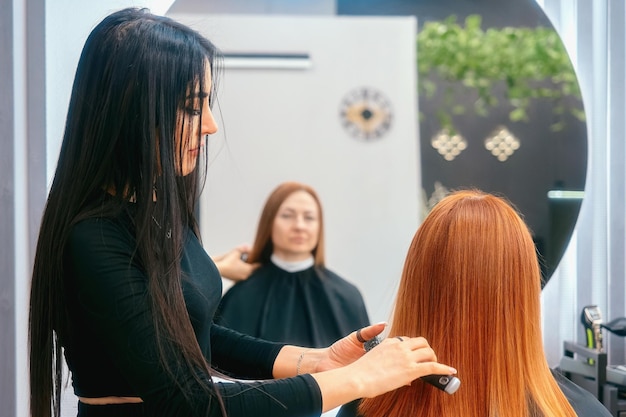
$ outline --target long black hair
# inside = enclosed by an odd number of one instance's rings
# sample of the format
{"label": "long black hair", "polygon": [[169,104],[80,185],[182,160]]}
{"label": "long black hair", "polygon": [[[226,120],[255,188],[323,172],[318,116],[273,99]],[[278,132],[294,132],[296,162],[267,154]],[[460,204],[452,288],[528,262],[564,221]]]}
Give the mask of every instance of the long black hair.
{"label": "long black hair", "polygon": [[[29,327],[31,415],[39,417],[59,416],[62,385],[62,349],[64,338],[68,336],[68,319],[64,297],[64,273],[63,254],[71,227],[80,220],[91,217],[113,216],[124,211],[131,213],[137,245],[136,252],[145,268],[162,363],[173,374],[173,366],[187,367],[210,395],[217,395],[207,380],[198,375],[198,369],[210,370],[195,339],[182,294],[180,264],[184,230],[190,228],[199,234],[194,212],[206,170],[206,154],[198,157],[205,162],[188,175],[181,175],[184,143],[183,126],[192,124],[191,117],[184,117],[188,93],[198,91],[209,93],[209,104],[213,102],[219,52],[209,41],[193,30],[166,17],[150,14],[147,9],[128,8],[107,16],[93,29],[84,46],[75,76],[58,164],[43,215],[35,257],[31,291]],[[178,362],[174,365],[164,358],[176,351]],[[210,70],[212,85],[206,86],[205,76]],[[106,192],[113,198],[101,198]]]}

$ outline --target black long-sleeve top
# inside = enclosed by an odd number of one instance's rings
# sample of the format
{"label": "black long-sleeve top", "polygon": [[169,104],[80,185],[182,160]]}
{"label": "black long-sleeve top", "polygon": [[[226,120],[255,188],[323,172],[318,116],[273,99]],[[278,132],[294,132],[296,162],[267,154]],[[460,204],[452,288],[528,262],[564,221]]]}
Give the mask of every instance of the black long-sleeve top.
{"label": "black long-sleeve top", "polygon": [[[72,229],[65,252],[65,281],[67,308],[70,319],[68,337],[63,341],[66,361],[70,370],[75,394],[82,397],[141,397],[147,415],[172,416],[221,415],[217,401],[202,390],[191,375],[177,375],[176,382],[159,364],[156,340],[157,334],[153,322],[145,272],[136,254],[136,245],[129,217],[123,215],[118,218],[94,218],[79,222]],[[250,416],[319,416],[322,408],[321,393],[314,379],[309,375],[271,381],[274,361],[283,344],[267,342],[247,336],[214,324],[213,317],[221,296],[221,280],[218,270],[193,233],[189,231],[186,235],[181,266],[183,294],[198,344],[209,362],[215,368],[242,378],[269,380],[249,383],[217,383],[213,386],[220,393],[229,417]]]}

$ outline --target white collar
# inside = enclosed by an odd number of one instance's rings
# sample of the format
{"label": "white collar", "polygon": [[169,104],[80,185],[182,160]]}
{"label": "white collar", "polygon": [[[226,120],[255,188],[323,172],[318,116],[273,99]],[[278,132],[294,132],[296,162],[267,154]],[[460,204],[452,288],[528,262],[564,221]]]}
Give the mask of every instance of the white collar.
{"label": "white collar", "polygon": [[302,271],[311,267],[314,265],[314,259],[312,255],[307,259],[300,261],[286,261],[281,259],[273,253],[271,256],[271,260],[274,264],[288,272],[297,272]]}

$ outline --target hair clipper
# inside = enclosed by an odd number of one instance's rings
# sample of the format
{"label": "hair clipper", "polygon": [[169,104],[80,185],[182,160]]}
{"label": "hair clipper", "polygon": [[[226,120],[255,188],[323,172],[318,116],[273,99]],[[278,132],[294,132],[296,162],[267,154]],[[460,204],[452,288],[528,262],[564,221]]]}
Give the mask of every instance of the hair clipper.
{"label": "hair clipper", "polygon": [[[445,375],[434,374],[430,375],[427,375],[420,378],[422,380],[449,394],[453,394],[457,391],[460,386],[460,379],[455,376],[449,375]],[[369,340],[364,343],[364,348],[366,352],[370,351],[373,348],[379,344],[383,340],[378,336],[374,338]]]}
{"label": "hair clipper", "polygon": [[[581,315],[581,321],[585,331],[586,347],[599,352],[602,351],[602,334],[601,330],[602,326],[602,316],[599,308],[596,304],[583,307]],[[593,359],[588,359],[589,365],[594,363]]]}

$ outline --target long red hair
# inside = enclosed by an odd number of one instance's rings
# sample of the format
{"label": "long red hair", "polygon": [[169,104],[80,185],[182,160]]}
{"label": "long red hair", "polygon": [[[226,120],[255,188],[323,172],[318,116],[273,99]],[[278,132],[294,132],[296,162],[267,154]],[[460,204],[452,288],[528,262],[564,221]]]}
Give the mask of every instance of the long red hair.
{"label": "long red hair", "polygon": [[436,205],[415,234],[406,258],[389,335],[424,336],[436,352],[439,360],[458,369],[461,387],[454,395],[449,395],[417,380],[410,386],[362,402],[358,411],[366,417],[405,416],[433,417],[446,416],[483,417],[577,416],[551,374],[543,349],[540,310],[541,276],[536,249],[527,226],[511,205],[501,198],[475,190],[453,192]]}

